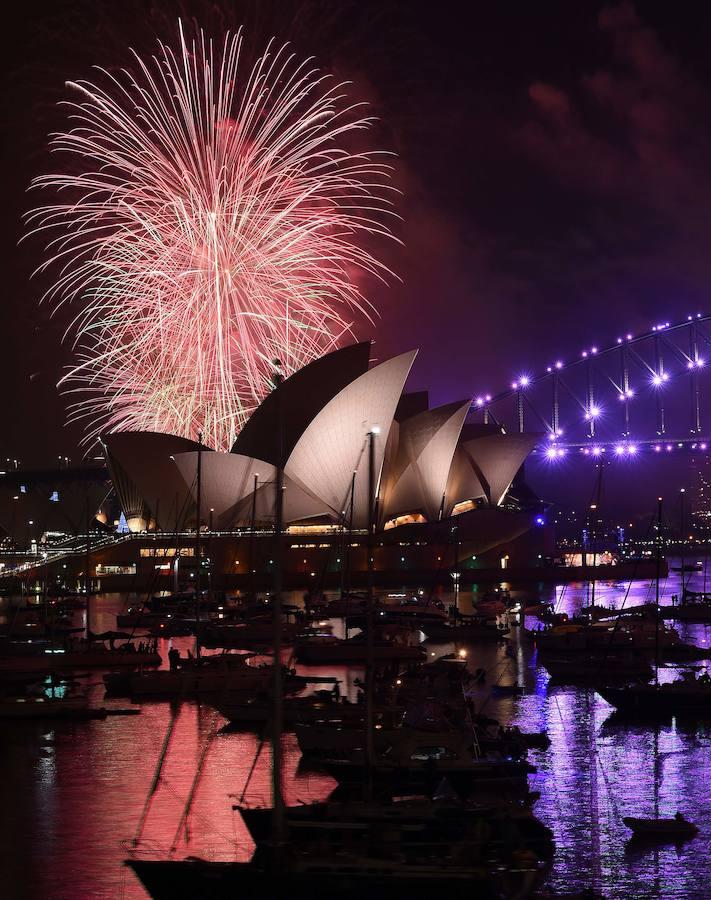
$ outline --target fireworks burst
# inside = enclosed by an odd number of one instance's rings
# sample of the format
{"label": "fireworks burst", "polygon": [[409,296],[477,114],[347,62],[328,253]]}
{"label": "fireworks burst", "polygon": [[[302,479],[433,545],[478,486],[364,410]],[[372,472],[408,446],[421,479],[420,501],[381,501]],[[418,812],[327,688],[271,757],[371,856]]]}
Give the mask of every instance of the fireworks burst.
{"label": "fireworks burst", "polygon": [[39,177],[32,185],[58,191],[58,202],[34,210],[28,217],[31,230],[48,236],[46,267],[54,266],[57,278],[45,297],[57,307],[70,302],[78,307],[68,332],[76,342],[77,362],[59,383],[78,396],[71,415],[86,422],[88,441],[105,431],[157,430],[194,438],[200,429],[211,446],[228,451],[246,417],[268,390],[276,357],[287,375],[335,346],[350,331],[352,316],[372,311],[357,282],[364,272],[382,278],[388,271],[367,247],[373,235],[391,237],[389,168],[382,153],[349,150],[358,132],[371,126],[360,105],[348,102],[343,87],[271,42],[251,70],[244,65],[241,33],[228,35],[218,50],[202,33],[188,42],[181,27],[178,53],[161,43],[158,55],[147,62],[135,55],[135,72],[113,75],[100,68],[102,86],[84,82],[70,85],[82,96],[70,104],[70,129],[52,137],[52,149],[71,155],[73,171]]}

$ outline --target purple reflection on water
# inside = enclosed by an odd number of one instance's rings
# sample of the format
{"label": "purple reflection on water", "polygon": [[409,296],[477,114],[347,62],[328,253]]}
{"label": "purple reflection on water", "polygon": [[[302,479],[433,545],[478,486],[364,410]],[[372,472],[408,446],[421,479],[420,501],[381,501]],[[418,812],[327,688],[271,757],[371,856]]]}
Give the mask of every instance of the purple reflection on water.
{"label": "purple reflection on water", "polygon": [[[487,668],[487,686],[475,696],[488,714],[531,731],[546,730],[552,742],[548,751],[532,751],[530,758],[539,771],[531,777],[531,788],[542,793],[534,810],[555,831],[556,855],[549,885],[559,892],[593,887],[609,898],[699,898],[709,896],[706,863],[711,835],[711,727],[690,728],[668,721],[657,729],[615,723],[609,706],[591,690],[550,684],[545,668],[536,665],[535,650],[514,628],[509,653],[502,646],[472,645],[467,664]],[[5,884],[19,885],[17,897],[75,900],[124,897],[130,900],[147,896],[121,863],[126,854],[120,842],[133,836],[171,713],[168,703],[146,703],[140,716],[57,726],[22,723],[5,728],[0,753],[4,782],[0,818],[0,866]],[[239,815],[230,808],[242,791],[258,742],[253,734],[219,734],[212,743],[190,822],[189,842],[180,845],[180,854],[198,853],[216,858],[246,858],[252,847]],[[165,777],[148,816],[144,838],[160,847],[170,846],[206,735],[217,724],[211,708],[188,703],[180,709],[173,745],[166,761]],[[632,855],[624,849],[630,833],[621,821],[624,815],[652,815],[657,808],[662,816],[681,811],[701,828],[700,836],[679,849],[671,846]],[[297,775],[298,749],[292,736],[285,738],[287,802],[325,798],[334,783],[324,775]],[[589,601],[589,586],[578,584],[541,592],[570,614]],[[256,804],[269,802],[269,754],[265,747],[255,770],[247,797]],[[122,598],[103,597],[95,603],[91,621],[96,631],[111,628]],[[608,582],[596,585],[595,602],[620,608],[628,585]],[[654,598],[654,584],[647,581],[634,583],[624,604],[631,607]],[[683,639],[708,647],[711,628],[685,624],[678,629]],[[524,684],[527,693],[521,698],[491,696],[490,685],[496,682]],[[681,591],[677,572],[662,584],[662,603]],[[357,670],[331,669],[352,693]],[[703,573],[690,575],[690,588],[703,589]],[[471,604],[472,594],[459,596],[465,612]],[[658,750],[658,791],[654,779],[655,745]],[[678,669],[664,669],[661,678],[675,678]],[[100,700],[99,675],[90,676]],[[175,643],[185,651],[191,640],[179,639]],[[162,642],[161,653],[166,659],[169,642]],[[453,645],[439,645],[436,652],[447,652]]]}

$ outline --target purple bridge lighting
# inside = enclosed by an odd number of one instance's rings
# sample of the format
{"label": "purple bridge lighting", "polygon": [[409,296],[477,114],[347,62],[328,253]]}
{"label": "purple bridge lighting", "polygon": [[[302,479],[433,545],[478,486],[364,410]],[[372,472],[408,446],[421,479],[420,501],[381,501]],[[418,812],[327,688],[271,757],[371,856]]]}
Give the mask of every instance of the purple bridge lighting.
{"label": "purple bridge lighting", "polygon": [[536,452],[552,464],[571,457],[610,458],[631,461],[645,454],[661,455],[676,452],[707,452],[711,444],[711,392],[704,390],[711,361],[711,317],[697,312],[679,323],[661,322],[640,334],[625,333],[609,346],[590,346],[577,353],[575,358],[556,358],[542,373],[522,372],[515,376],[508,389],[496,394],[479,394],[472,402],[473,415],[485,424],[499,425],[508,432],[539,432],[542,440]]}

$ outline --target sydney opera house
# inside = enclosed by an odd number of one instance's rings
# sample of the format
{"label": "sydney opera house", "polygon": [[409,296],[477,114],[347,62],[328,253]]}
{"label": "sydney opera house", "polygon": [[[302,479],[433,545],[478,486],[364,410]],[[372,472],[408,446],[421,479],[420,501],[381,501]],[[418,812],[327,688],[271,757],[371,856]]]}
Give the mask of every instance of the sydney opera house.
{"label": "sydney opera house", "polygon": [[[196,576],[195,548],[199,509],[202,566],[222,587],[237,586],[251,579],[258,588],[273,576],[277,470],[283,471],[284,576],[294,585],[360,583],[367,568],[366,547],[370,542],[375,572],[394,583],[437,575],[444,584],[453,577],[473,580],[479,571],[539,567],[550,548],[543,506],[524,483],[521,467],[539,439],[532,434],[507,434],[495,425],[467,422],[471,404],[468,398],[429,409],[427,392],[403,393],[416,350],[371,365],[369,343],[358,343],[333,352],[311,363],[280,383],[252,414],[229,453],[218,452],[201,443],[168,434],[133,432],[107,434],[102,443],[107,468],[98,467],[79,484],[53,486],[50,476],[38,486],[17,491],[22,475],[0,481],[0,528],[17,538],[19,523],[36,544],[48,535],[86,531],[81,508],[90,502],[105,535],[91,546],[90,576],[106,586],[126,587],[126,580],[173,574],[179,559],[183,578]],[[32,512],[33,497],[43,510]]]}

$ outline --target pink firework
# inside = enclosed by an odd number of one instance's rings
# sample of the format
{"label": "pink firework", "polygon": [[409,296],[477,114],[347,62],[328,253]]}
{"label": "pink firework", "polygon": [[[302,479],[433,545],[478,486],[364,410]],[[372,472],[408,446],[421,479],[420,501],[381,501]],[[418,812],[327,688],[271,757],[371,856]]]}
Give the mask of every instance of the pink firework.
{"label": "pink firework", "polygon": [[157,56],[146,62],[135,56],[135,71],[113,75],[101,69],[101,86],[84,82],[71,85],[81,96],[70,107],[70,129],[52,138],[52,148],[73,157],[67,172],[39,177],[33,185],[57,191],[58,202],[34,210],[28,218],[33,232],[48,235],[48,257],[41,269],[51,265],[58,274],[46,297],[57,306],[70,302],[78,306],[69,331],[75,342],[77,361],[60,383],[77,397],[71,415],[87,422],[87,441],[105,431],[156,430],[192,437],[201,429],[207,444],[228,451],[246,417],[269,389],[275,358],[287,375],[337,345],[350,331],[354,314],[370,315],[371,307],[360,291],[360,275],[386,276],[387,270],[368,248],[379,236],[390,237],[391,189],[384,153],[348,149],[372,120],[361,115],[362,104],[348,103],[343,87],[272,43],[251,70],[242,63],[242,35],[228,35],[219,50],[201,33],[188,43],[181,27],[179,52],[161,44]]}

